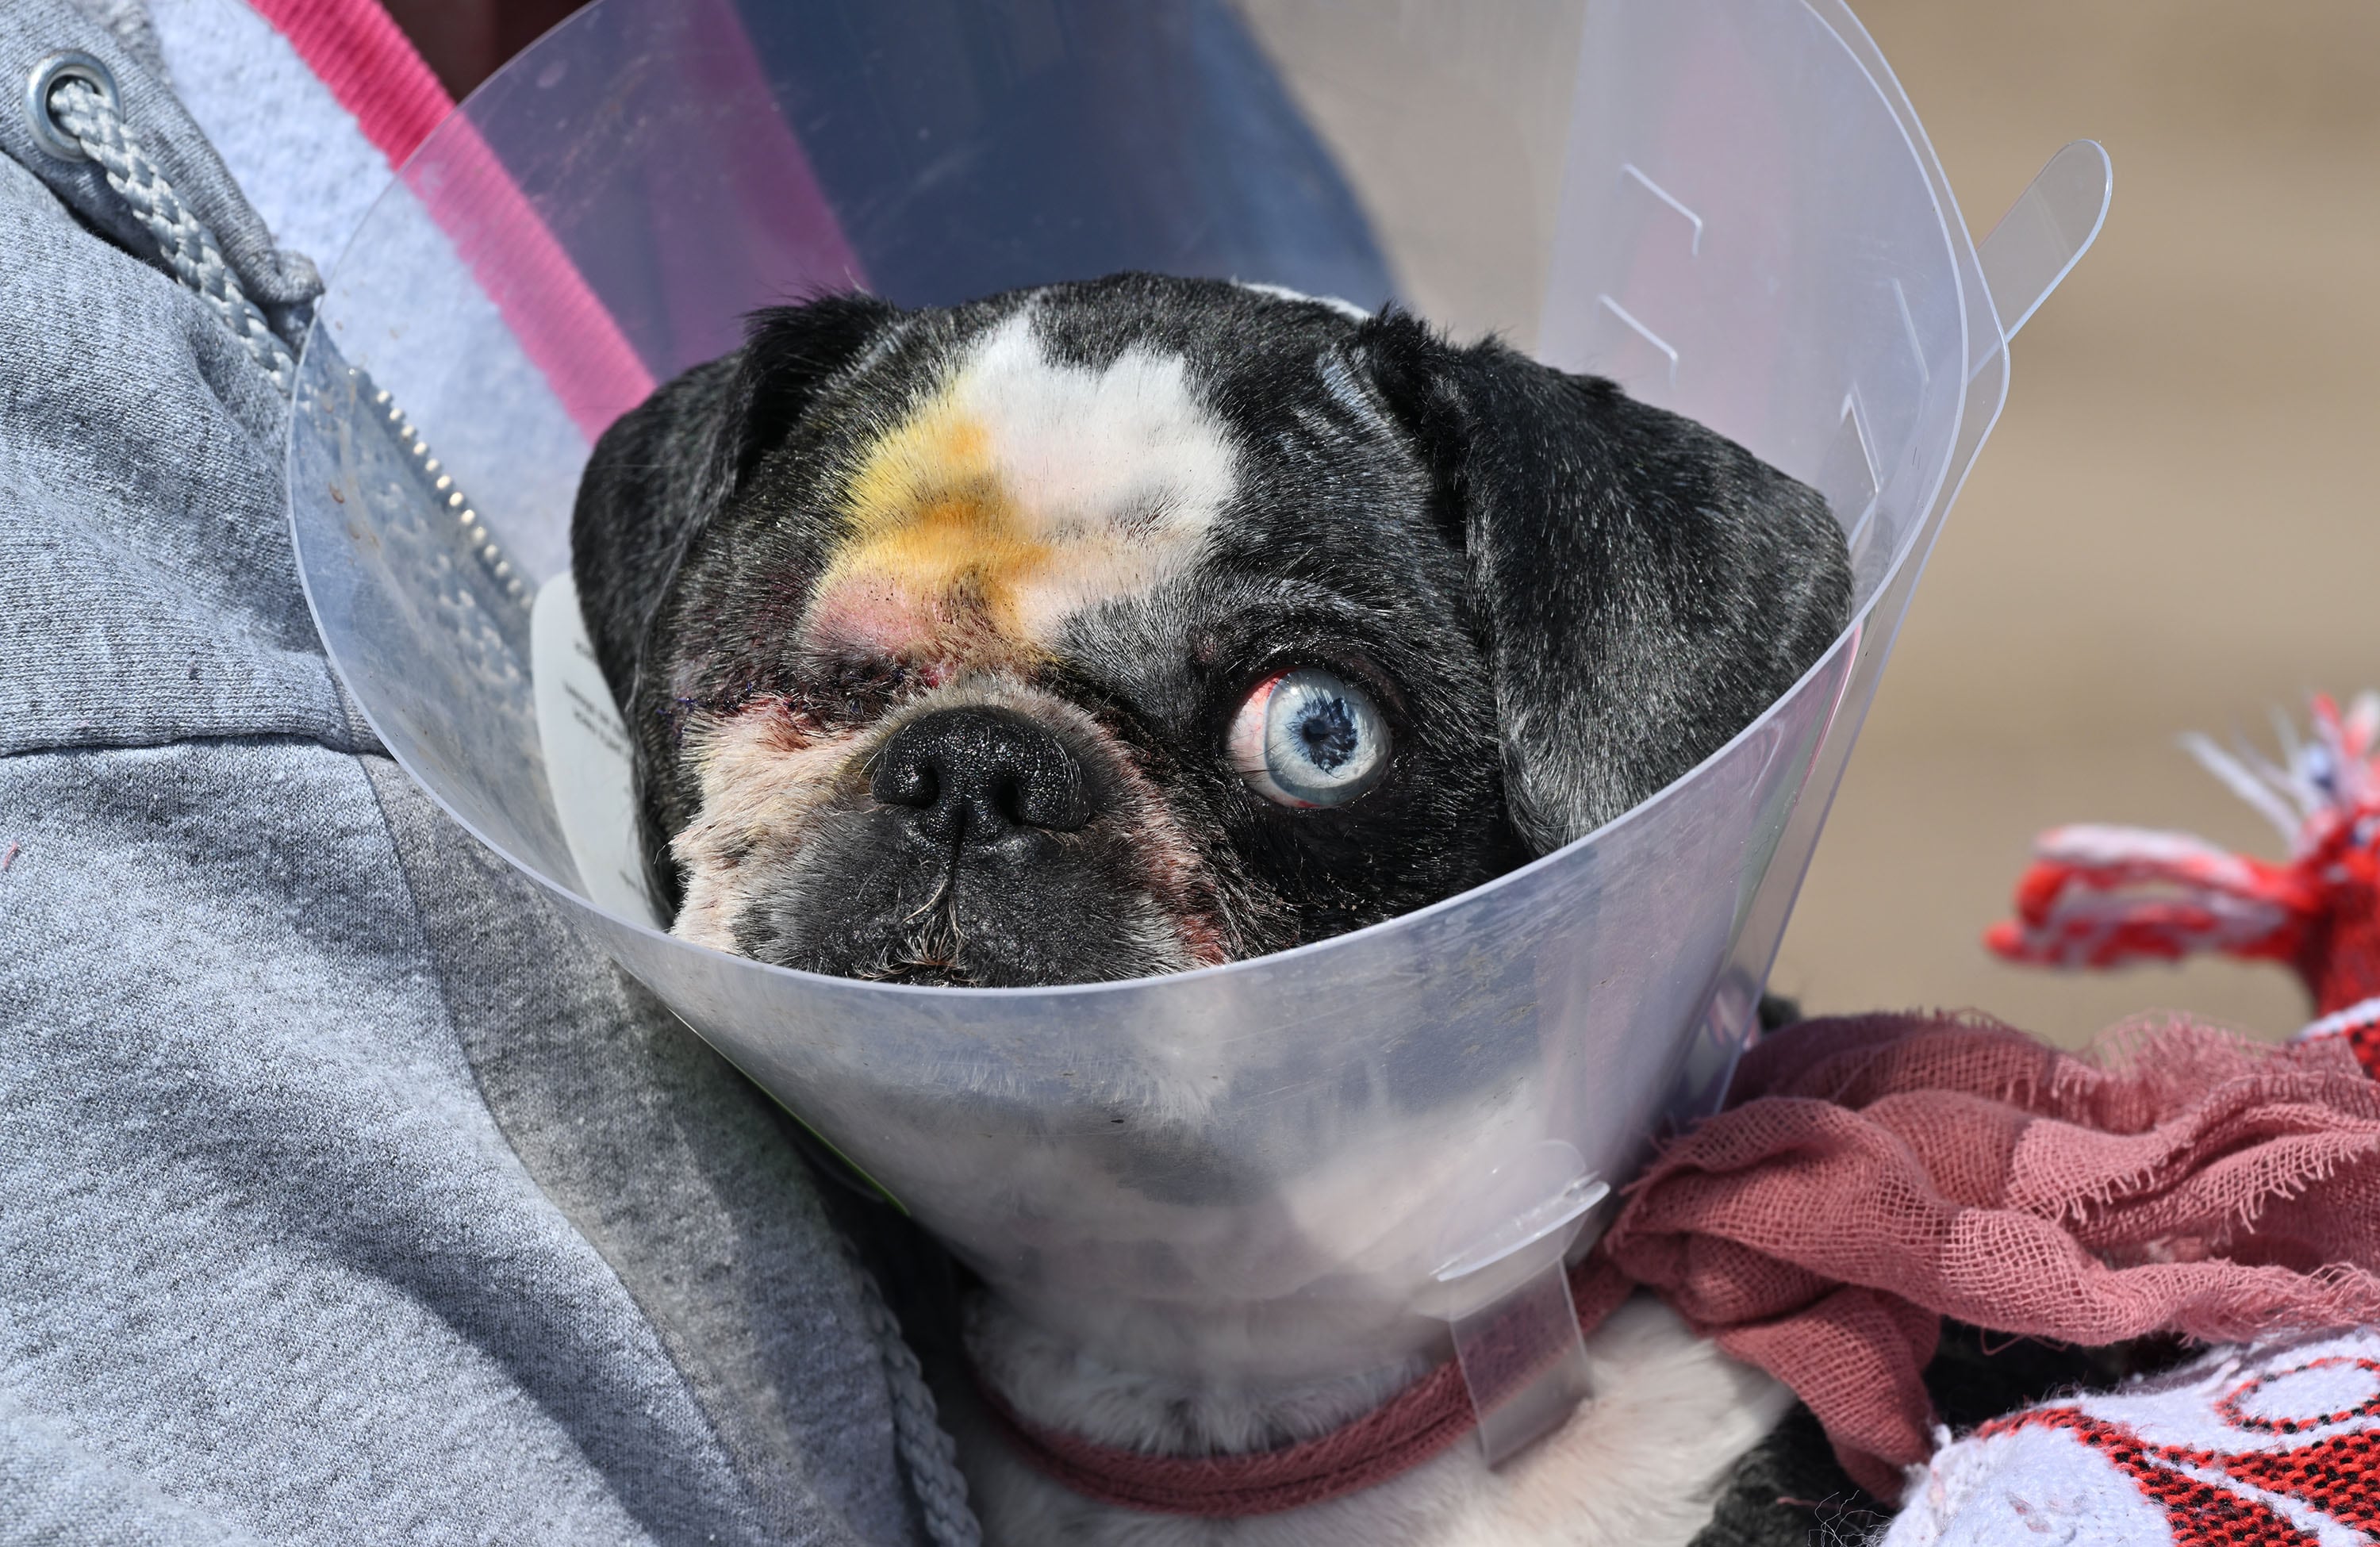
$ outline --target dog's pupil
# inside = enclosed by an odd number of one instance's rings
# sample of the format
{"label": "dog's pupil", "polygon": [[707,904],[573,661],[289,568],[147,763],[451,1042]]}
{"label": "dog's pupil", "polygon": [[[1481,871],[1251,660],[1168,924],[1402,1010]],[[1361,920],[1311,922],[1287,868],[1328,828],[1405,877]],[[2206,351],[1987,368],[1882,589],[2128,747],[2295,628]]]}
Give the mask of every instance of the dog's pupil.
{"label": "dog's pupil", "polygon": [[1309,761],[1323,773],[1334,772],[1353,756],[1358,745],[1358,734],[1351,709],[1343,699],[1335,698],[1312,705],[1301,716],[1293,729]]}

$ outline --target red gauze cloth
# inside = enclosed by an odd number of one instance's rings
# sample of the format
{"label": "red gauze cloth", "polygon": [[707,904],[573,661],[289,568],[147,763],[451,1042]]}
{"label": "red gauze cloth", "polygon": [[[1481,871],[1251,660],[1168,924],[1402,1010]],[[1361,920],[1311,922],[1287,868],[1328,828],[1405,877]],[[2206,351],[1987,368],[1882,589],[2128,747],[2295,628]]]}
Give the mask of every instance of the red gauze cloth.
{"label": "red gauze cloth", "polygon": [[1814,1411],[1851,1476],[1881,1499],[1899,1498],[1905,1469],[1929,1455],[1932,1417],[1921,1377],[1946,1314],[1991,1331],[2093,1346],[2165,1333],[2209,1342],[2380,1322],[2380,1089],[2338,1042],[2270,1047],[2190,1024],[2122,1029],[2092,1057],[2063,1053],[1983,1017],[1877,1016],[1804,1022],[1757,1045],[1742,1061],[1726,1110],[1662,1151],[1587,1265],[1587,1274],[1647,1285],[1733,1357],[1774,1373]]}

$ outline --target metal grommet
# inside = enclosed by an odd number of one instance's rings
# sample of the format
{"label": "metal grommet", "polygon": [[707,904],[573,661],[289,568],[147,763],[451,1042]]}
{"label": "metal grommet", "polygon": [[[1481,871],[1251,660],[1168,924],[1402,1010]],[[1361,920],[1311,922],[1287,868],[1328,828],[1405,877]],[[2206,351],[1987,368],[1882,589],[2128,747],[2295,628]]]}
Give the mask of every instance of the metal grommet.
{"label": "metal grommet", "polygon": [[52,92],[63,81],[79,80],[91,84],[111,110],[120,115],[121,106],[115,78],[101,60],[79,51],[66,50],[51,54],[37,64],[28,78],[25,107],[30,128],[42,147],[62,159],[78,161],[89,159],[81,145],[58,124],[49,104]]}

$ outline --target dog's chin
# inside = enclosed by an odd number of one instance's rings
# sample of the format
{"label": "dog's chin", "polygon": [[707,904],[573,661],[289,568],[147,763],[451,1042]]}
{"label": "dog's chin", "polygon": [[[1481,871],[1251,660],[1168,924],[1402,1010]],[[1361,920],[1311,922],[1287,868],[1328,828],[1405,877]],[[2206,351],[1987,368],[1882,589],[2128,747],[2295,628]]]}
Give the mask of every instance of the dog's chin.
{"label": "dog's chin", "polygon": [[912,986],[953,988],[978,988],[988,986],[977,974],[957,963],[949,961],[903,960],[860,968],[839,974],[865,981]]}
{"label": "dog's chin", "polygon": [[[798,970],[877,983],[974,989],[1046,987],[1163,975],[1205,963],[1191,958],[1179,944],[1183,930],[1141,909],[1136,927],[1121,932],[1050,930],[1047,916],[1025,923],[972,910],[956,921],[946,913],[929,921],[806,917],[811,910],[782,906],[756,911],[736,932],[739,954]],[[1109,918],[1131,918],[1136,910],[1120,902]]]}
{"label": "dog's chin", "polygon": [[1115,960],[1097,952],[1058,960],[1039,954],[1025,961],[975,954],[953,957],[885,952],[859,957],[788,956],[775,958],[754,952],[759,958],[805,971],[869,982],[908,986],[965,989],[1048,987],[1151,976],[1180,968],[1176,964]]}
{"label": "dog's chin", "polygon": [[[698,878],[714,943],[775,966],[875,982],[959,988],[1034,988],[1158,976],[1225,960],[1222,928],[1189,896],[1171,897],[1149,856],[1168,851],[1142,830],[1113,820],[1096,821],[1076,831],[1014,833],[957,849],[920,837],[900,812],[862,810],[820,814],[799,845],[781,853],[743,856],[737,864]],[[690,904],[679,926],[705,927],[704,915]]]}

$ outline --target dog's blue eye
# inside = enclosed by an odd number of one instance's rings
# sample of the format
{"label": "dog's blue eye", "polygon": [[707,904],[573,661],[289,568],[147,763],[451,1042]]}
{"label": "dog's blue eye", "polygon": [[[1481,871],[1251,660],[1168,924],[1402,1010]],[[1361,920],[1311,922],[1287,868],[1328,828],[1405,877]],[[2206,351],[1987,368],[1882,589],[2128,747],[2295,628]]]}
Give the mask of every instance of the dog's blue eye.
{"label": "dog's blue eye", "polygon": [[1235,768],[1255,790],[1277,803],[1300,807],[1334,806],[1353,800],[1376,786],[1386,773],[1390,737],[1385,722],[1367,694],[1327,671],[1305,667],[1268,679],[1249,694],[1233,719],[1226,748]]}

